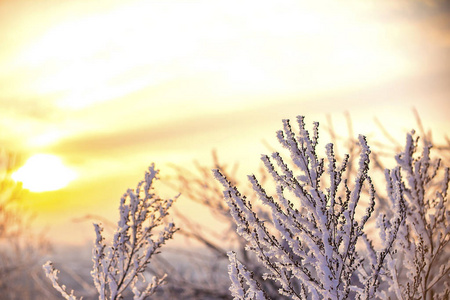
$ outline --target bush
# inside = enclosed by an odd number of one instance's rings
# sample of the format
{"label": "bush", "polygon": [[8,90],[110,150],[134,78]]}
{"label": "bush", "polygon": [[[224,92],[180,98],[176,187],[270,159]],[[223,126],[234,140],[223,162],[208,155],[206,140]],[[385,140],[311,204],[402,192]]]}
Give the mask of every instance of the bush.
{"label": "bush", "polygon": [[[154,293],[156,289],[164,280],[165,276],[160,278],[152,277],[149,283],[144,285],[140,278],[145,279],[145,271],[153,256],[157,251],[177,230],[172,222],[164,225],[164,220],[174,200],[161,200],[153,191],[152,185],[158,173],[153,164],[145,175],[145,180],[138,183],[136,190],[129,189],[121,199],[119,208],[120,216],[115,234],[111,245],[107,247],[102,234],[103,228],[98,224],[94,224],[96,236],[92,257],[94,265],[91,274],[100,299],[121,299],[122,295],[128,287],[134,295],[134,299],[145,299]],[[49,260],[43,267],[47,276],[51,281],[54,287],[65,299],[72,300],[77,299],[72,292],[68,293],[65,286],[58,283],[57,271]],[[153,238],[155,230],[159,230],[157,238]]]}
{"label": "bush", "polygon": [[[370,151],[364,136],[359,137],[360,151],[358,168],[352,183],[346,175],[349,158],[348,154],[338,166],[331,143],[326,146],[327,160],[319,159],[316,150],[318,139],[318,123],[314,124],[312,138],[306,130],[303,117],[298,117],[299,135],[294,133],[288,120],[284,121],[283,131],[278,131],[278,140],[290,155],[290,163],[286,163],[281,154],[275,151],[271,158],[263,155],[262,160],[273,181],[275,193],[269,194],[255,176],[248,176],[254,191],[271,212],[270,219],[259,215],[250,201],[218,170],[214,170],[215,175],[225,188],[224,196],[237,227],[237,231],[247,242],[247,251],[254,253],[266,270],[263,283],[255,278],[253,272],[238,260],[234,252],[229,253],[230,260],[229,273],[232,283],[230,290],[235,299],[267,299],[266,282],[276,282],[279,286],[279,294],[292,299],[377,299],[400,298],[415,299],[448,298],[449,261],[448,246],[449,237],[448,186],[449,181],[448,168],[443,169],[440,183],[436,183],[440,167],[439,160],[431,160],[429,156],[431,145],[426,142],[421,156],[413,159],[418,141],[409,133],[405,151],[397,157],[398,166],[385,172],[387,194],[391,209],[385,213],[377,210],[376,225],[370,224],[375,208],[376,191],[369,173]],[[445,286],[436,284],[445,281]]]}
{"label": "bush", "polygon": [[[418,141],[412,134],[408,135],[404,152],[395,157],[405,179],[401,182],[406,204],[407,212],[404,226],[401,227],[398,241],[395,246],[394,255],[388,257],[390,271],[388,275],[384,276],[389,286],[389,291],[394,293],[399,298],[405,297],[409,299],[448,299],[450,295],[449,277],[450,271],[450,253],[448,247],[450,239],[450,213],[448,209],[449,167],[442,168],[440,159],[431,159],[430,154],[431,144],[425,139],[421,155],[417,157],[416,153]],[[390,193],[391,182],[387,176],[388,192]],[[440,283],[444,283],[443,287]]]}

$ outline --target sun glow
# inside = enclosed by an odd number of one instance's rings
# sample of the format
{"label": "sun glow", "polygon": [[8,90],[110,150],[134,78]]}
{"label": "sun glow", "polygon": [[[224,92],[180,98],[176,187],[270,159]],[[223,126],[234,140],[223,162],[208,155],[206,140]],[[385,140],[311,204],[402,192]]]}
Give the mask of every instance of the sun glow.
{"label": "sun glow", "polygon": [[75,172],[66,167],[58,157],[46,154],[38,154],[31,157],[26,161],[25,165],[12,175],[13,180],[23,183],[23,188],[28,189],[33,192],[37,192],[52,191],[60,189],[64,187],[77,176]]}

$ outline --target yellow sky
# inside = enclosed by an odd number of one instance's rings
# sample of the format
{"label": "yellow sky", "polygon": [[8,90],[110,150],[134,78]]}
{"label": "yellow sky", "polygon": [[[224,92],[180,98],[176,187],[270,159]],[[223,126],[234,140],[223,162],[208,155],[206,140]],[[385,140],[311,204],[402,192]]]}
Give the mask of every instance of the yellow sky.
{"label": "yellow sky", "polygon": [[77,179],[60,191],[28,194],[29,205],[38,215],[38,223],[50,225],[55,233],[76,229],[79,224],[71,225],[66,221],[93,212],[109,216],[116,208],[120,195],[139,180],[147,166],[153,162],[164,171],[169,163],[186,164],[196,159],[210,161],[211,150],[215,148],[222,159],[255,167],[261,152],[268,152],[261,142],[262,138],[275,144],[274,133],[279,127],[283,118],[292,118],[299,114],[306,115],[307,121],[322,120],[330,113],[338,124],[345,126],[344,111],[350,112],[357,132],[368,134],[375,131],[373,117],[377,116],[394,135],[400,136],[415,125],[411,108],[416,107],[427,127],[432,128],[436,137],[445,135],[450,127],[450,6],[447,1],[387,1],[326,0],[308,1],[174,1],[102,1],[17,0],[0,2],[0,141],[2,147],[27,157],[37,153],[54,154],[79,175]]}

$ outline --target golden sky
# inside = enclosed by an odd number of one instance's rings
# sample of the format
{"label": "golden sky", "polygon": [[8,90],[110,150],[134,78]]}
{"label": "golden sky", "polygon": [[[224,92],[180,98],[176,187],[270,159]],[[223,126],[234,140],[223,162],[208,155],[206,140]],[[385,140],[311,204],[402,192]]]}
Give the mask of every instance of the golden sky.
{"label": "golden sky", "polygon": [[[324,120],[327,114],[331,114],[338,128],[346,128],[342,112],[349,111],[357,133],[372,134],[376,129],[372,118],[377,117],[393,135],[400,136],[415,126],[412,107],[417,109],[426,127],[432,129],[435,137],[445,136],[450,128],[450,5],[448,1],[329,0],[243,1],[224,0],[186,1],[130,1],[92,0],[86,1],[17,0],[0,2],[0,146],[26,158],[38,153],[55,155],[78,176],[65,189],[49,192],[27,194],[27,201],[39,224],[48,224],[55,236],[69,230],[72,236],[81,237],[79,224],[70,223],[70,219],[93,213],[111,217],[125,188],[134,186],[152,162],[164,172],[169,163],[187,164],[195,160],[210,162],[212,148],[217,150],[222,160],[256,166],[261,153],[268,151],[262,143],[263,138],[275,145],[274,133],[280,127],[281,119],[305,115],[308,122]],[[87,239],[92,238],[90,224]]]}

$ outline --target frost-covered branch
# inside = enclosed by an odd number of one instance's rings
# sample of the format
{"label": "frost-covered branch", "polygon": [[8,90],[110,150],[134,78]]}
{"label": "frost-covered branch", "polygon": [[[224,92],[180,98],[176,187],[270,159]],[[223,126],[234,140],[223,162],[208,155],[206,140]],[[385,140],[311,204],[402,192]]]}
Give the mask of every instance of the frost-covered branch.
{"label": "frost-covered branch", "polygon": [[[326,145],[327,163],[317,155],[316,148],[318,141],[318,123],[314,123],[312,138],[305,127],[304,117],[298,117],[299,135],[294,133],[288,120],[283,120],[283,131],[277,132],[278,140],[284,148],[288,149],[293,167],[289,166],[278,152],[273,153],[271,157],[264,155],[262,160],[275,185],[276,195],[270,195],[253,175],[248,177],[258,198],[269,207],[274,231],[260,218],[253,208],[253,204],[218,170],[214,170],[215,175],[225,188],[224,195],[232,216],[237,225],[237,231],[247,242],[247,250],[254,252],[267,271],[264,279],[278,282],[281,287],[278,292],[293,299],[346,299],[350,298],[371,299],[379,297],[380,274],[384,272],[386,257],[391,253],[400,227],[405,217],[405,207],[401,182],[398,170],[393,170],[390,176],[392,180],[391,197],[395,204],[392,216],[380,215],[377,223],[383,239],[382,245],[376,249],[364,230],[365,225],[373,213],[375,204],[375,191],[370,176],[368,175],[370,150],[364,136],[359,136],[360,152],[358,168],[352,184],[343,175],[350,161],[347,155],[338,166],[332,144]],[[235,275],[240,266],[232,255],[230,270],[235,298],[244,299],[238,295],[256,295],[252,279]],[[357,214],[357,208],[362,201],[363,189],[368,189],[366,212],[361,216]],[[238,292],[244,288],[244,284],[238,285],[238,278],[247,280],[248,291]]]}
{"label": "frost-covered branch", "polygon": [[[230,251],[228,254],[230,261],[229,268],[229,274],[232,284],[231,283],[230,291],[234,299],[250,299],[265,300],[269,298],[259,283],[254,278],[254,274],[250,271],[240,262],[236,258],[235,252]],[[248,288],[245,287],[244,284],[248,284]]]}
{"label": "frost-covered branch", "polygon": [[[102,232],[103,228],[98,224],[94,224],[96,236],[92,257],[94,265],[91,274],[100,299],[120,299],[125,289],[130,288],[134,295],[135,300],[147,299],[163,281],[165,277],[159,278],[153,277],[151,282],[144,284],[145,280],[144,273],[152,257],[163,244],[172,237],[176,229],[173,223],[164,224],[164,219],[168,214],[169,209],[173,202],[172,198],[168,200],[160,199],[153,191],[152,184],[157,178],[158,171],[156,171],[153,164],[145,175],[145,179],[138,184],[136,190],[129,189],[121,199],[119,208],[120,216],[117,228],[110,246],[106,245]],[[64,285],[59,285],[57,278],[57,272],[49,261],[43,266],[54,287],[65,299],[76,300],[75,296],[66,292]],[[155,238],[155,230],[160,230]]]}
{"label": "frost-covered branch", "polygon": [[404,191],[407,209],[406,225],[400,229],[399,240],[396,247],[396,254],[391,259],[391,289],[398,295],[402,295],[406,299],[447,299],[450,295],[449,281],[450,277],[450,249],[449,245],[450,237],[450,217],[448,196],[449,184],[449,167],[443,167],[440,159],[432,159],[430,155],[432,147],[431,143],[425,138],[422,152],[418,157],[416,153],[418,140],[413,133],[407,135],[405,150],[395,158],[405,179],[401,184]]}
{"label": "frost-covered branch", "polygon": [[56,291],[57,291],[61,294],[64,299],[69,300],[74,300],[78,299],[73,295],[73,290],[72,290],[69,295],[66,290],[66,286],[64,285],[60,285],[58,282],[58,275],[59,271],[54,268],[52,263],[49,261],[43,265],[43,268],[47,277],[49,278],[52,284]]}

